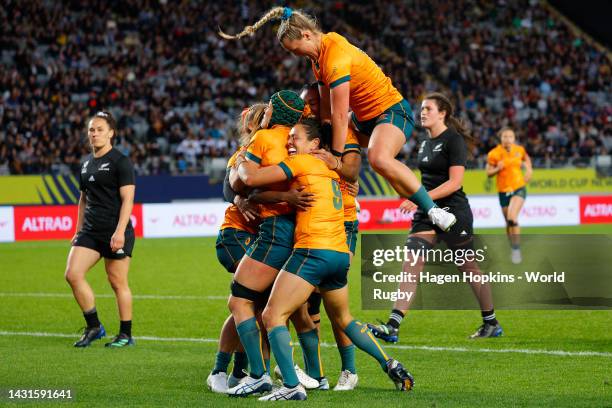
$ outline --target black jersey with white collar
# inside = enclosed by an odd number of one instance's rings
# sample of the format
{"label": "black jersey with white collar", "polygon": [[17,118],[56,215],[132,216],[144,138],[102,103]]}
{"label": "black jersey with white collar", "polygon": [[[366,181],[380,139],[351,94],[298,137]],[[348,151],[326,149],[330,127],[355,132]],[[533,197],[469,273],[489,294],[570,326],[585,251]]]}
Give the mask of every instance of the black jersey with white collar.
{"label": "black jersey with white collar", "polygon": [[[87,156],[81,164],[80,179],[80,190],[86,194],[86,204],[83,227],[83,231],[100,232],[111,232],[115,230],[119,220],[121,201],[119,188],[126,185],[135,185],[135,177],[133,167],[129,159],[113,147],[109,152],[100,157],[96,158],[91,154]],[[131,221],[126,228],[132,229]]]}
{"label": "black jersey with white collar", "polygon": [[[427,191],[431,191],[445,182],[449,180],[449,168],[452,166],[466,166],[467,156],[467,147],[462,136],[452,129],[448,128],[435,138],[428,137],[420,142],[418,153],[418,167],[421,172],[422,183]],[[434,201],[440,207],[456,207],[468,205],[467,199],[462,187],[449,196]]]}

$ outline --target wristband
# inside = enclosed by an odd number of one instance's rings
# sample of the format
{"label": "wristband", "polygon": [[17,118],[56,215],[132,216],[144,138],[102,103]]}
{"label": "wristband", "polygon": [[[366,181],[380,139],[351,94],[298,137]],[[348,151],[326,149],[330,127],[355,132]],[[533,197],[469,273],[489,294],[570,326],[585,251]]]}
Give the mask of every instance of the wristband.
{"label": "wristband", "polygon": [[336,157],[341,157],[342,155],[343,154],[333,149],[331,149],[331,153]]}

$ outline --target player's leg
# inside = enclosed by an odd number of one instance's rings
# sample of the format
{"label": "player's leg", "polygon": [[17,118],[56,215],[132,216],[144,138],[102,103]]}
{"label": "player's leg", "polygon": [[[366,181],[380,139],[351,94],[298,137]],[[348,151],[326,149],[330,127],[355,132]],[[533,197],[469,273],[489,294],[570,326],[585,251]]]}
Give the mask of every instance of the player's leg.
{"label": "player's leg", "polygon": [[341,371],[340,376],[336,385],[333,391],[345,391],[354,389],[358,383],[358,376],[356,372],[355,355],[355,347],[350,338],[346,335],[342,329],[332,322],[332,328],[337,347],[341,358]]}
{"label": "player's leg", "polygon": [[251,378],[259,379],[265,374],[265,364],[262,352],[262,344],[263,340],[257,322],[255,304],[265,296],[265,292],[273,283],[278,271],[267,265],[248,256],[244,256],[239,265],[232,283],[232,293],[229,299],[228,305],[235,321],[237,331],[248,358]]}
{"label": "player's leg", "polygon": [[456,221],[455,216],[437,207],[414,173],[404,164],[395,158],[406,142],[406,133],[411,132],[412,124],[404,120],[404,129],[409,126],[411,130],[405,130],[392,123],[378,123],[372,131],[368,147],[368,159],[373,169],[387,180],[392,185],[399,195],[412,201],[429,216],[433,223],[446,232]]}
{"label": "player's leg", "polygon": [[95,340],[101,338],[106,334],[103,325],[100,323],[95,305],[95,297],[92,289],[85,278],[87,272],[97,263],[100,258],[100,253],[88,247],[80,246],[73,246],[69,253],[65,273],[65,278],[72,290],[73,294],[83,313],[86,323],[86,328],[80,340],[75,343],[75,347],[85,347]]}
{"label": "player's leg", "polygon": [[324,304],[327,314],[336,326],[341,327],[353,344],[377,360],[381,367],[389,376],[393,381],[398,389],[405,390],[411,389],[414,381],[412,377],[403,367],[400,363],[389,357],[383,347],[381,346],[365,324],[353,319],[348,306],[348,286],[337,289],[321,290]]}
{"label": "player's leg", "polygon": [[291,345],[291,338],[286,323],[288,318],[297,310],[303,306],[314,289],[313,285],[295,274],[282,270],[275,281],[270,298],[262,314],[263,321],[267,330],[271,349],[282,373],[283,383],[283,388],[261,399],[263,400],[288,399],[306,399],[306,393],[301,385],[294,368]]}
{"label": "player's leg", "polygon": [[119,333],[111,342],[106,344],[107,347],[122,347],[135,344],[131,333],[132,325],[132,294],[128,282],[128,275],[131,257],[126,256],[120,259],[105,258],[105,266],[108,279],[112,288],[115,293],[120,319],[120,326]]}
{"label": "player's leg", "polygon": [[369,324],[368,326],[376,337],[388,342],[394,343],[399,340],[399,329],[402,322],[411,305],[416,297],[418,282],[423,269],[425,252],[433,248],[437,242],[436,233],[433,229],[428,229],[433,226],[426,220],[424,224],[418,223],[416,218],[413,230],[417,231],[409,236],[406,245],[410,252],[411,258],[404,263],[402,269],[411,279],[410,281],[401,282],[398,289],[403,292],[412,293],[411,299],[399,299],[395,301],[393,308],[386,323],[377,325]]}
{"label": "player's leg", "polygon": [[512,251],[512,262],[516,264],[520,263],[522,259],[520,248],[520,228],[518,222],[518,218],[521,210],[524,204],[525,199],[524,196],[520,194],[514,194],[510,199],[507,212],[507,222]]}
{"label": "player's leg", "polygon": [[[301,383],[305,388],[310,389],[316,388],[325,390],[330,388],[328,381],[324,378],[322,364],[320,358],[320,337],[316,326],[309,313],[309,304],[306,302],[293,312],[289,318],[294,325],[303,354],[305,373],[297,364],[295,367],[296,373]],[[313,291],[308,299],[310,300],[315,291]]]}

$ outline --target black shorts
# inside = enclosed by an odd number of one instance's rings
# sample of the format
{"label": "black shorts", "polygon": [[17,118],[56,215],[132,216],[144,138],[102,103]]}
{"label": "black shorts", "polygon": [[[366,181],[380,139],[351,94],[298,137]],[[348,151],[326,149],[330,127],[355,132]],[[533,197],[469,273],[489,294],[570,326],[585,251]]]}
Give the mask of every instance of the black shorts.
{"label": "black shorts", "polygon": [[128,256],[131,258],[135,242],[135,236],[134,231],[131,229],[125,231],[125,240],[124,247],[116,252],[112,252],[110,244],[112,233],[94,233],[90,231],[82,231],[78,233],[76,238],[72,244],[72,246],[79,246],[88,248],[98,252],[103,258],[114,259],[122,259]]}
{"label": "black shorts", "polygon": [[444,209],[454,214],[457,219],[456,223],[452,226],[448,232],[445,232],[431,222],[426,214],[420,209],[415,213],[410,234],[426,231],[434,230],[438,240],[446,242],[447,246],[452,249],[465,243],[473,241],[473,215],[469,206],[463,206],[459,207],[445,207]]}

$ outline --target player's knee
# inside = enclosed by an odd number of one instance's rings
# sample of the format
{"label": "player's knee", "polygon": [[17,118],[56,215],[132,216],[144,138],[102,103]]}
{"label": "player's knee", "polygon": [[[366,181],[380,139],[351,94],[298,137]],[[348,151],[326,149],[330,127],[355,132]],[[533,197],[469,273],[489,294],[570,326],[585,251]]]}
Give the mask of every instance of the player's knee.
{"label": "player's knee", "polygon": [[69,285],[73,286],[79,283],[79,282],[82,278],[82,277],[79,273],[69,266],[68,266],[65,271],[65,275],[64,276]]}
{"label": "player's knee", "polygon": [[261,315],[262,320],[264,327],[268,330],[272,328],[283,324],[282,322],[278,323],[281,319],[277,310],[272,307],[266,306],[263,311]]}
{"label": "player's knee", "polygon": [[377,172],[384,175],[388,170],[391,162],[393,158],[378,149],[368,149],[368,160],[372,168]]}

